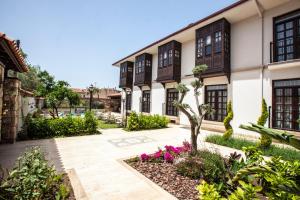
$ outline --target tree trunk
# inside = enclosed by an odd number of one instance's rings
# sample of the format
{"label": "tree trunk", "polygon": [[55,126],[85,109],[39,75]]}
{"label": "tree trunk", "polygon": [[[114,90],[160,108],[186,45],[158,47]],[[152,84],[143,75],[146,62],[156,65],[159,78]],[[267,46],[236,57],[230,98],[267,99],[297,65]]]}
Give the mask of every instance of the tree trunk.
{"label": "tree trunk", "polygon": [[59,109],[55,108],[55,112],[58,119],[59,116],[58,115],[58,110]]}
{"label": "tree trunk", "polygon": [[191,129],[191,144],[192,148],[191,151],[191,155],[195,155],[197,152],[197,135],[195,131],[196,131],[196,127],[194,126],[192,126]]}

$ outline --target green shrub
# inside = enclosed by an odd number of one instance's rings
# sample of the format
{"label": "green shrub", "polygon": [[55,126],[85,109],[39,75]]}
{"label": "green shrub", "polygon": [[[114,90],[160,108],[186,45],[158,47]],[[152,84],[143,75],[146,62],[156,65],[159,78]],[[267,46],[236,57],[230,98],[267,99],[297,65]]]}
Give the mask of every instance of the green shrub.
{"label": "green shrub", "polygon": [[127,121],[127,125],[126,129],[130,131],[142,130],[153,129],[166,128],[169,122],[169,120],[165,116],[155,115],[147,115],[139,114],[139,116],[136,112],[132,112],[129,117]]}
{"label": "green shrub", "polygon": [[131,112],[130,115],[127,120],[127,126],[126,128],[131,131],[138,130],[140,129],[139,122],[139,117],[137,113],[135,112]]}
{"label": "green shrub", "polygon": [[224,161],[221,155],[207,151],[198,151],[198,152],[197,156],[202,159],[202,164],[203,176],[206,181],[211,182],[220,182],[223,178],[223,177],[225,170]]}
{"label": "green shrub", "polygon": [[[257,123],[259,125],[264,126],[266,123],[269,116],[267,105],[265,101],[265,99],[263,99],[262,104],[262,111],[261,115],[258,120]],[[264,148],[266,148],[270,147],[270,146],[272,142],[272,141],[271,137],[265,135],[261,135],[260,140],[260,146]]]}
{"label": "green shrub", "polygon": [[225,139],[229,139],[232,135],[233,133],[233,129],[230,123],[232,121],[234,114],[233,116],[232,104],[230,100],[227,105],[227,116],[225,118],[223,122],[226,130],[223,136]]}
{"label": "green shrub", "polygon": [[96,133],[97,131],[97,129],[98,123],[96,118],[92,112],[89,111],[85,113],[84,121],[84,125],[87,133]]}
{"label": "green shrub", "polygon": [[[233,148],[241,150],[244,148],[242,147],[256,146],[257,144],[256,142],[238,138],[230,138],[227,140],[222,137],[223,136],[215,135],[211,135],[207,137],[206,137],[205,141],[208,142],[216,144]],[[283,159],[288,160],[300,160],[300,151],[295,150],[290,148],[280,147],[273,145],[270,146],[270,147],[266,149],[266,148],[257,147],[258,149],[262,151],[263,155],[268,156],[281,156]]]}
{"label": "green shrub", "polygon": [[190,157],[185,160],[181,162],[176,165],[176,169],[177,173],[183,176],[189,177],[193,179],[200,179],[202,175],[202,170],[201,161],[198,159],[192,158],[194,157]]}
{"label": "green shrub", "polygon": [[217,188],[214,184],[208,184],[207,182],[203,181],[202,181],[200,185],[198,185],[196,189],[198,190],[199,194],[199,199],[204,200],[225,200],[225,198],[222,198]]}
{"label": "green shrub", "polygon": [[18,160],[15,167],[13,169],[0,187],[1,194],[0,195],[3,199],[13,199],[28,200],[35,199],[33,200],[46,199],[66,199],[69,195],[70,190],[67,186],[62,183],[62,175],[57,174],[54,167],[49,167],[44,155],[39,148],[33,148],[25,152]]}
{"label": "green shrub", "polygon": [[24,138],[24,133],[26,133],[28,138],[33,139],[49,138],[53,137],[72,136],[88,134],[93,134],[98,133],[97,128],[98,124],[97,120],[91,112],[87,112],[84,118],[67,116],[68,117],[62,118],[48,119],[40,117],[38,118],[31,118],[27,119],[22,131],[22,138]]}

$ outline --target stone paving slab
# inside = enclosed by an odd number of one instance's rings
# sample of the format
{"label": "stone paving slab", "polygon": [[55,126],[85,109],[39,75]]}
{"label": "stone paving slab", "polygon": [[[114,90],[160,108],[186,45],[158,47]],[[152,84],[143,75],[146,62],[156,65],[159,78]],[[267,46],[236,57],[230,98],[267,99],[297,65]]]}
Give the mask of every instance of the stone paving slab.
{"label": "stone paving slab", "polygon": [[[145,153],[151,153],[157,150],[159,146],[161,149],[166,145],[172,145],[176,146],[181,145],[184,140],[189,141],[190,135],[189,130],[181,128],[178,126],[172,126],[171,128],[132,132],[129,133],[121,129],[112,129],[102,130],[103,134],[99,135],[72,137],[18,142],[13,145],[0,145],[0,163],[5,167],[11,168],[16,158],[28,147],[38,145],[46,152],[46,156],[50,163],[54,164],[59,171],[67,171],[71,169],[73,174],[77,177],[75,181],[71,180],[72,185],[80,184],[84,191],[84,195],[76,195],[77,199],[114,200],[157,200],[177,199],[157,186],[148,179],[131,168],[124,165],[120,160]],[[201,142],[202,135],[199,139],[199,148],[204,148],[219,149],[212,144]],[[222,148],[219,152],[223,155],[228,155],[235,150],[228,148]],[[77,193],[82,194],[80,191]]]}

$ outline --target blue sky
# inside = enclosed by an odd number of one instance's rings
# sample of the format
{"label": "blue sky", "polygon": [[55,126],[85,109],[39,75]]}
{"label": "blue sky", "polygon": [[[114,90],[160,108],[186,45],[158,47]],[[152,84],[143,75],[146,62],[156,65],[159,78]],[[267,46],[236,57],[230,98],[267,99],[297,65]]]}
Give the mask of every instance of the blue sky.
{"label": "blue sky", "polygon": [[28,55],[28,60],[31,64],[38,65],[45,69],[55,76],[59,80],[65,80],[69,82],[72,87],[79,87],[84,88],[92,83],[96,83],[98,87],[117,87],[119,71],[118,68],[110,66],[113,62],[185,26],[210,14],[236,1],[236,0],[153,0],[144,1],[139,0],[37,0],[1,0],[0,25],[0,32],[4,32],[13,39],[20,39],[22,47]]}

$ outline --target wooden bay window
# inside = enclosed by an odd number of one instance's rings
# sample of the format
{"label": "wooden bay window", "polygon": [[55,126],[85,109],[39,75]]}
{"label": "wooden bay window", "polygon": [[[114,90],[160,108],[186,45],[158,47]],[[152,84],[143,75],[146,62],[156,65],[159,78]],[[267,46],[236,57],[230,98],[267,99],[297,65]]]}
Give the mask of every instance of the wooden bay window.
{"label": "wooden bay window", "polygon": [[204,64],[208,66],[208,69],[203,73],[202,78],[211,77],[226,75],[229,80],[230,74],[230,23],[224,18],[219,20],[200,28],[196,30],[196,42],[195,46],[196,46],[195,64],[200,65]]}

